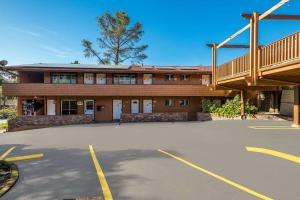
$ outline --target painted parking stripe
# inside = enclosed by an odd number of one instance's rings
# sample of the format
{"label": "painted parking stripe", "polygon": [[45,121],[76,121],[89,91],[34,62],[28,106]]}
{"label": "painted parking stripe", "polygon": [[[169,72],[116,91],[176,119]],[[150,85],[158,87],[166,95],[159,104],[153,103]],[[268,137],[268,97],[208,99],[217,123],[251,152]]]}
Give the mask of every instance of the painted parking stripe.
{"label": "painted parking stripe", "polygon": [[283,126],[248,126],[248,128],[259,130],[300,130],[300,127]]}
{"label": "painted parking stripe", "polygon": [[200,167],[177,156],[167,152],[159,149],[158,151],[175,159],[191,167],[204,173],[213,177],[226,183],[243,191],[254,196],[264,200],[272,200],[272,198],[270,198],[254,191],[250,189],[235,182],[225,178],[210,171]]}
{"label": "painted parking stripe", "polygon": [[4,160],[8,162],[12,162],[26,160],[36,159],[44,157],[44,154],[40,153],[42,154],[35,154],[23,156],[10,157],[5,159]]}
{"label": "painted parking stripe", "polygon": [[293,162],[300,163],[300,157],[295,156],[290,154],[288,154],[281,152],[269,149],[253,147],[246,147],[246,150],[250,152],[253,152],[266,154],[270,155],[284,159],[288,160]]}
{"label": "painted parking stripe", "polygon": [[103,192],[104,199],[107,200],[113,200],[113,199],[109,186],[107,182],[103,171],[97,159],[93,148],[92,145],[89,145],[90,153],[98,176],[99,182]]}
{"label": "painted parking stripe", "polygon": [[6,159],[4,158],[16,148],[14,147],[16,146],[12,147],[5,152],[5,153],[1,155],[0,160]]}

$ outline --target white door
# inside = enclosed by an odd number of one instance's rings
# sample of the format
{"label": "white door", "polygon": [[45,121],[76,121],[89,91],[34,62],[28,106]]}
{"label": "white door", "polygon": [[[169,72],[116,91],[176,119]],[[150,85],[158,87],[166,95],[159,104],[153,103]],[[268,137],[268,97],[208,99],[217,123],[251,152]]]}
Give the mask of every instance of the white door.
{"label": "white door", "polygon": [[122,100],[113,100],[113,120],[120,120],[122,112]]}
{"label": "white door", "polygon": [[146,113],[152,113],[152,100],[143,100],[143,112]]}
{"label": "white door", "polygon": [[56,108],[55,104],[55,100],[47,100],[47,115],[56,115],[55,109],[56,111],[55,106]]}
{"label": "white door", "polygon": [[143,77],[143,84],[152,84],[152,74],[144,74]]}
{"label": "white door", "polygon": [[94,100],[85,100],[84,103],[84,114],[87,115],[92,115],[94,119]]}
{"label": "white door", "polygon": [[138,100],[134,99],[136,100],[131,100],[131,113],[139,113],[139,100]]}

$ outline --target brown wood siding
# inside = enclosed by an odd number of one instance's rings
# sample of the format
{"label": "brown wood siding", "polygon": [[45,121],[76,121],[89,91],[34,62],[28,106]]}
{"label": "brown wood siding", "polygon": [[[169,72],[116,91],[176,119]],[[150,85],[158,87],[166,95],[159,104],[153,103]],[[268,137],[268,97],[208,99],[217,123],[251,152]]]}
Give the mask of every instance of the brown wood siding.
{"label": "brown wood siding", "polygon": [[9,84],[3,84],[3,92],[5,96],[76,96],[141,96],[225,96],[225,91],[221,90],[216,91],[212,91],[209,87],[201,85],[95,85],[73,84],[30,84],[32,83],[24,84],[13,83]]}

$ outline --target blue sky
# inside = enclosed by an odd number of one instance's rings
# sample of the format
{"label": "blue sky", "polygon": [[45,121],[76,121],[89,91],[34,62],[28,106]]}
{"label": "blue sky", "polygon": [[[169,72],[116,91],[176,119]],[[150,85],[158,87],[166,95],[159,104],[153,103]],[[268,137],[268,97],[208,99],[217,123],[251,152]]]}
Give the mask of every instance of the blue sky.
{"label": "blue sky", "polygon": [[[41,63],[69,63],[77,59],[82,63],[96,64],[97,60],[84,58],[82,51],[81,41],[84,37],[95,42],[99,30],[95,18],[106,11],[113,12],[117,10],[127,11],[133,22],[140,21],[143,25],[145,33],[141,43],[150,45],[146,52],[148,58],[143,63],[147,65],[181,65],[185,66],[196,65],[211,65],[211,50],[204,45],[207,43],[220,42],[248,23],[239,15],[244,12],[264,12],[280,0],[150,0],[0,0],[0,59],[7,59],[10,64]],[[260,26],[260,44],[266,44],[299,30],[300,30],[300,21],[261,21]],[[300,0],[292,0],[289,4],[282,7],[275,13],[288,14],[300,14]],[[242,50],[227,50],[220,50],[218,60],[219,64],[248,51]],[[247,44],[249,40],[249,30],[231,42]]]}

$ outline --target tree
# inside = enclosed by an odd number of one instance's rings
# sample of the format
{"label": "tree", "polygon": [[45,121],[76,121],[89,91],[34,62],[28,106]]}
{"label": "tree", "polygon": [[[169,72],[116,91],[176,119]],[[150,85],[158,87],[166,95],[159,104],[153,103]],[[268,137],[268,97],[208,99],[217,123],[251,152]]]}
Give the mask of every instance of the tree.
{"label": "tree", "polygon": [[80,64],[78,60],[74,60],[76,61],[69,63],[72,64]]}
{"label": "tree", "polygon": [[141,39],[143,34],[142,25],[140,22],[135,23],[132,27],[129,27],[130,19],[128,15],[124,12],[120,11],[116,11],[113,17],[110,13],[105,13],[101,16],[96,18],[99,26],[101,30],[100,35],[97,40],[99,46],[102,51],[100,52],[96,51],[92,46],[92,42],[86,39],[82,39],[82,44],[84,48],[84,53],[85,57],[96,57],[100,64],[107,64],[114,63],[116,66],[123,62],[129,60],[133,63],[138,63],[147,58],[147,57],[143,52],[147,49],[148,45],[137,45]]}

